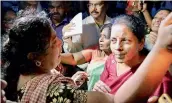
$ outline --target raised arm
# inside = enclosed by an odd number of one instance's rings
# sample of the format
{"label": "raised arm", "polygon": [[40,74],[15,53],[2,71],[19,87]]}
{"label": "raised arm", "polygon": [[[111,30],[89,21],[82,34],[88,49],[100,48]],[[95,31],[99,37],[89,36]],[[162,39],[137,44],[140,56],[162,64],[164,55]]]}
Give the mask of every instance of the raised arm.
{"label": "raised arm", "polygon": [[150,15],[150,14],[147,9],[147,3],[143,2],[141,3],[139,0],[138,8],[143,14],[144,17],[149,28],[150,27],[151,29],[152,17]]}
{"label": "raised arm", "polygon": [[84,50],[80,51],[82,52],[72,53],[65,53],[61,54],[61,63],[72,65],[84,64],[85,63],[90,61],[92,56],[92,51],[94,50],[88,49]]}

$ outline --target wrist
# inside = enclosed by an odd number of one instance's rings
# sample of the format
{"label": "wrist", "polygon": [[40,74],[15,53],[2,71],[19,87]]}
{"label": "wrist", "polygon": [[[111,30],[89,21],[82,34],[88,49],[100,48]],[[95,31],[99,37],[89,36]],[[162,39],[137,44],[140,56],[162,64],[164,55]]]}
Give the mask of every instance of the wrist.
{"label": "wrist", "polygon": [[163,55],[164,57],[165,58],[170,60],[170,64],[172,61],[172,55],[171,51],[164,47],[160,46],[156,43],[155,44],[152,50],[154,52],[159,54],[157,55]]}
{"label": "wrist", "polygon": [[148,12],[146,8],[145,10],[142,10],[142,13],[144,13]]}

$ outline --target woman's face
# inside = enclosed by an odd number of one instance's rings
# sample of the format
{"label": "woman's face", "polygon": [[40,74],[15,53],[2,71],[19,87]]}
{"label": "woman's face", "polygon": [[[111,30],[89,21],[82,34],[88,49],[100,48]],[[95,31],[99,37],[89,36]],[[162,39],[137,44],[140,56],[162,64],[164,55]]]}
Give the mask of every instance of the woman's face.
{"label": "woman's face", "polygon": [[109,28],[104,28],[100,34],[99,43],[99,45],[100,49],[106,52],[106,51],[109,52],[110,50],[110,32]]}
{"label": "woman's face", "polygon": [[152,21],[151,27],[152,31],[157,32],[158,32],[159,27],[161,22],[167,17],[170,12],[166,10],[160,10],[154,17]]}
{"label": "woman's face", "polygon": [[142,43],[139,43],[137,38],[132,32],[126,25],[118,24],[113,26],[112,25],[111,38],[111,42],[110,46],[113,54],[114,54],[115,58],[118,63],[131,63],[138,55],[139,57],[139,50],[143,48],[143,47]]}
{"label": "woman's face", "polygon": [[60,54],[62,50],[62,42],[58,37],[57,39],[56,32],[53,30],[55,29],[52,29],[52,33],[51,35],[49,48],[47,49],[46,54],[40,57],[41,61],[41,67],[45,73],[46,72],[47,72],[52,69],[56,68],[59,63],[60,63],[61,59]]}

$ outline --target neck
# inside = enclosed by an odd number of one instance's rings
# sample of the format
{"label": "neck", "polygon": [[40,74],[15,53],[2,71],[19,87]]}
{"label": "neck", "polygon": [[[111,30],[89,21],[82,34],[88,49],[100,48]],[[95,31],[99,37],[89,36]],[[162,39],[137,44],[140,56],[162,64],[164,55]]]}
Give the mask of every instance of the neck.
{"label": "neck", "polygon": [[21,89],[23,85],[38,75],[40,74],[36,74],[24,75],[21,74],[19,77],[18,86],[17,85],[17,90]]}
{"label": "neck", "polygon": [[51,19],[52,23],[56,25],[56,26],[60,24],[61,23],[63,19],[55,20],[56,19]]}
{"label": "neck", "polygon": [[134,66],[138,66],[137,65],[142,63],[145,57],[146,56],[137,55],[139,56],[136,56],[131,60],[129,62],[125,63],[127,65],[131,68],[136,67]]}
{"label": "neck", "polygon": [[110,51],[104,51],[107,56],[108,56],[113,52]]}

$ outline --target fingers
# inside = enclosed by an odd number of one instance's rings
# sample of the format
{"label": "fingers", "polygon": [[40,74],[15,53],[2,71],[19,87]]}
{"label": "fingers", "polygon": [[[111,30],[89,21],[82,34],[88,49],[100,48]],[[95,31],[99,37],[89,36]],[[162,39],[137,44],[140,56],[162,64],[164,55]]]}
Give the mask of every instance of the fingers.
{"label": "fingers", "polygon": [[172,13],[171,13],[161,22],[160,27],[164,26],[168,26],[168,25],[172,24]]}
{"label": "fingers", "polygon": [[65,38],[65,32],[69,32],[74,29],[72,28],[76,26],[75,25],[74,23],[70,23],[68,24],[67,25],[63,27],[62,32],[62,33]]}
{"label": "fingers", "polygon": [[6,101],[5,93],[3,89],[5,89],[6,85],[7,87],[7,82],[3,80],[1,80],[1,99],[2,103],[5,103]]}
{"label": "fingers", "polygon": [[55,69],[53,69],[49,71],[51,72],[49,73],[54,74],[59,74],[59,72]]}
{"label": "fingers", "polygon": [[152,44],[155,44],[157,37],[158,34],[152,33],[149,34],[149,39]]}
{"label": "fingers", "polygon": [[156,103],[157,102],[159,97],[157,96],[153,96],[148,99],[148,103]]}
{"label": "fingers", "polygon": [[73,75],[72,78],[77,86],[79,87],[80,86],[87,80],[88,80],[87,77],[88,79],[88,74],[85,72],[79,71]]}
{"label": "fingers", "polygon": [[88,75],[86,72],[79,71],[73,75],[72,78],[74,81],[75,82],[85,82],[86,79],[87,81]]}
{"label": "fingers", "polygon": [[101,81],[98,81],[95,85],[93,89],[93,91],[97,91],[107,93],[109,93],[111,90],[106,84]]}
{"label": "fingers", "polygon": [[140,1],[138,3],[138,9],[143,12],[147,9],[147,5],[144,1],[144,0]]}
{"label": "fingers", "polygon": [[3,80],[1,80],[1,89],[3,89],[7,86],[7,82]]}

